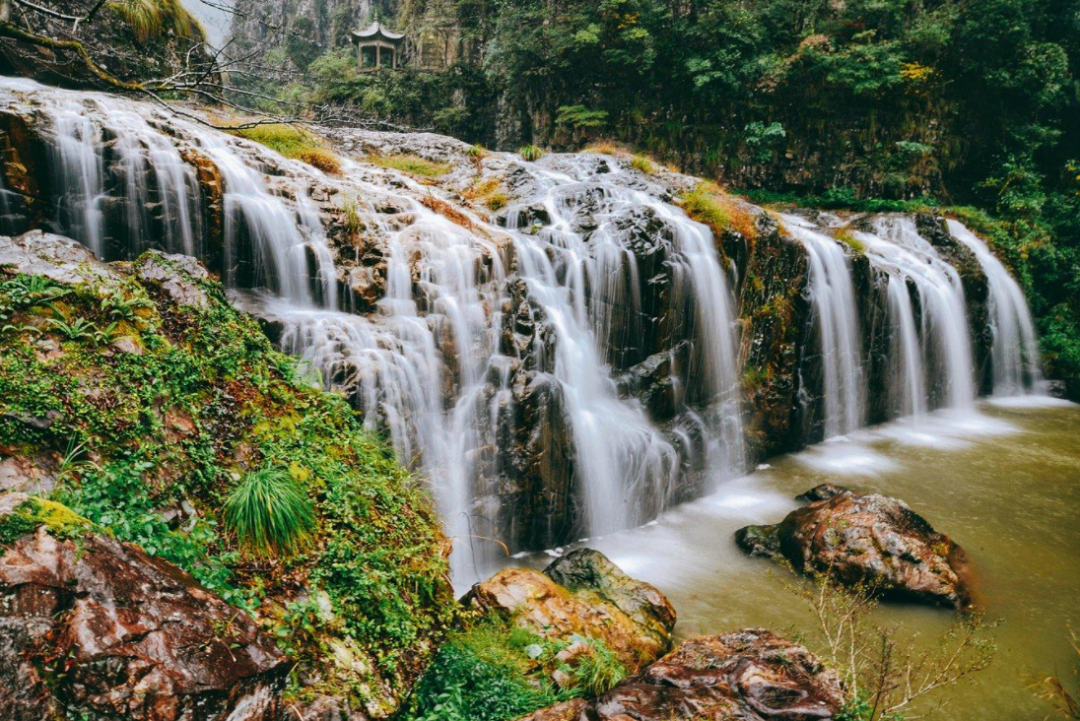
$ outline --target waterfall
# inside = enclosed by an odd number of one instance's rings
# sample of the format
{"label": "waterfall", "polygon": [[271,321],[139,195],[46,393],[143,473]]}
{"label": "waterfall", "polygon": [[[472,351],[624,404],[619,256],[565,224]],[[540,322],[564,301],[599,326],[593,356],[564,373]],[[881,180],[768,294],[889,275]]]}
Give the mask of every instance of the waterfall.
{"label": "waterfall", "polygon": [[1021,288],[1002,263],[990,250],[985,242],[956,220],[947,220],[950,233],[974,253],[987,277],[989,288],[989,308],[993,340],[991,353],[993,376],[993,390],[996,395],[1016,395],[1031,392],[1039,392],[1042,384],[1037,341],[1033,321]]}
{"label": "waterfall", "polygon": [[850,266],[843,248],[835,239],[814,229],[810,223],[797,216],[785,215],[783,219],[785,226],[806,249],[810,274],[808,288],[821,356],[823,382],[825,438],[846,434],[860,427],[864,420],[865,394],[859,325]]}
{"label": "waterfall", "polygon": [[[386,435],[401,460],[427,484],[452,541],[455,578],[466,579],[506,542],[515,549],[599,536],[649,521],[668,505],[707,492],[746,469],[735,267],[724,255],[711,231],[668,201],[674,185],[632,170],[628,160],[589,154],[549,155],[534,164],[494,153],[485,162],[512,191],[513,204],[490,216],[461,203],[452,181],[424,184],[397,172],[342,158],[342,176],[332,177],[249,142],[167,115],[154,106],[105,95],[54,90],[29,82],[0,79],[0,106],[35,104],[53,186],[42,189],[54,231],[77,238],[104,259],[131,258],[149,247],[197,255],[221,275],[235,301],[268,322],[281,348],[315,371],[324,387],[349,397],[369,430]],[[872,356],[860,311],[853,254],[864,252],[882,294],[887,331],[889,416],[917,416],[940,407],[966,407],[975,397],[973,353],[961,278],[908,218],[887,216],[859,225],[850,248],[803,218],[785,215],[783,222],[806,256],[807,346],[796,383],[827,439],[862,427],[870,414],[868,378],[882,362]],[[956,223],[951,233],[976,254],[990,282],[995,393],[1035,388],[1039,377],[1032,322],[1019,288],[982,242]],[[1,229],[19,227],[18,203],[0,186]]]}
{"label": "waterfall", "polygon": [[14,194],[6,188],[4,173],[0,171],[0,234],[15,234],[18,223],[13,211],[11,198]]}
{"label": "waterfall", "polygon": [[54,219],[58,230],[64,231],[87,246],[99,257],[105,256],[104,220],[102,208],[104,167],[100,151],[103,140],[100,128],[90,119],[99,109],[92,104],[61,101],[48,108],[56,138],[50,153],[56,197],[56,215]]}
{"label": "waterfall", "polygon": [[935,407],[965,408],[973,403],[975,395],[973,354],[966,302],[959,273],[941,258],[932,245],[919,234],[913,220],[907,217],[883,216],[874,220],[875,234],[860,234],[856,236],[866,243],[871,261],[894,275],[898,281],[915,285],[921,317],[919,330],[924,368],[923,378],[929,377],[928,391],[934,393],[936,400],[927,401]]}

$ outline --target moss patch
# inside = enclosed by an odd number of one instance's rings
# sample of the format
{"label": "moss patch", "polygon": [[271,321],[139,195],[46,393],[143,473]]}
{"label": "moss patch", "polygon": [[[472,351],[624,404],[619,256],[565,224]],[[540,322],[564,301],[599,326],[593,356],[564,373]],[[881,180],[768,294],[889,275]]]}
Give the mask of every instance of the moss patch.
{"label": "moss patch", "polygon": [[692,189],[678,196],[677,202],[691,218],[710,227],[718,239],[726,232],[735,231],[751,242],[757,237],[757,231],[753,215],[730,196],[723,192],[716,184],[709,182],[700,182]]}
{"label": "moss patch", "polygon": [[[312,685],[291,689],[297,695],[324,692],[346,697],[375,716],[393,712],[434,651],[454,613],[446,559],[448,549],[426,496],[380,439],[369,434],[344,398],[313,389],[298,372],[293,360],[275,351],[253,320],[230,305],[218,283],[185,276],[210,298],[206,310],[172,304],[158,286],[124,276],[70,287],[0,273],[0,454],[7,456],[54,454],[65,458],[55,492],[43,502],[43,524],[72,520],[47,502],[56,500],[120,540],[133,542],[192,573],[203,585],[251,614],[279,636],[302,670],[291,678],[317,679]],[[290,559],[249,559],[240,555],[237,539],[223,529],[223,502],[247,472],[267,466],[286,469],[314,502],[316,517],[310,543]],[[325,598],[325,621],[312,633],[297,619],[296,604],[314,597]],[[54,321],[113,329],[109,337],[134,339],[135,353],[92,333],[67,333]]]}

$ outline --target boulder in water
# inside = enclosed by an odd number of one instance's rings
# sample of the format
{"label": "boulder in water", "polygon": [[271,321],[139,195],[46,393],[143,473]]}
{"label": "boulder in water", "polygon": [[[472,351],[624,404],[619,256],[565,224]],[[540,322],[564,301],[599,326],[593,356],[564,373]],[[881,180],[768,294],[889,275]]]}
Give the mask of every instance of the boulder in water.
{"label": "boulder in water", "polygon": [[770,557],[790,564],[800,571],[824,573],[843,585],[864,587],[874,593],[963,609],[971,604],[970,582],[964,550],[945,535],[939,533],[922,517],[900,500],[878,494],[861,494],[830,484],[824,484],[800,496],[798,500],[810,501],[809,505],[791,512],[781,523],[770,526],[749,526],[736,531],[736,543],[750,555]]}
{"label": "boulder in water", "polygon": [[520,721],[695,721],[699,719],[738,719],[746,721],[781,721],[831,719],[839,712],[843,699],[840,677],[805,648],[762,629],[747,629],[742,631],[690,640],[634,677],[627,680],[592,702],[575,700],[533,713]]}

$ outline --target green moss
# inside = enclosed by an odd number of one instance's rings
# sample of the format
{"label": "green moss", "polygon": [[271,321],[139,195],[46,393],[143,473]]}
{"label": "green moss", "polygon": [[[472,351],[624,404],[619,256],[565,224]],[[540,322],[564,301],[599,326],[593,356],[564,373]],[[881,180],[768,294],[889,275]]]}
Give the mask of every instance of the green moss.
{"label": "green moss", "polygon": [[414,175],[429,178],[439,177],[450,172],[451,166],[447,163],[435,163],[412,154],[397,154],[393,155],[375,155],[367,157],[367,161],[379,166],[392,169]]}
{"label": "green moss", "polygon": [[78,536],[89,530],[92,526],[91,522],[60,503],[45,499],[32,497],[20,505],[11,513],[0,519],[0,544],[11,543],[32,532],[42,525],[46,526],[49,533],[59,538],[70,538]]}
{"label": "green moss", "polygon": [[836,240],[851,248],[854,252],[861,255],[866,253],[866,248],[865,243],[858,239],[849,228],[841,228],[835,235]]}
{"label": "green moss", "polygon": [[[333,619],[317,637],[300,630],[282,642],[294,650],[303,672],[334,686],[326,689],[392,711],[434,651],[455,612],[446,561],[446,545],[425,493],[400,465],[382,441],[363,430],[362,422],[344,398],[312,389],[289,357],[275,351],[253,319],[231,307],[217,282],[188,278],[205,292],[210,302],[205,310],[171,304],[156,286],[125,277],[100,284],[31,289],[26,276],[5,277],[0,269],[0,306],[6,329],[0,336],[0,452],[9,455],[52,453],[66,458],[53,499],[121,541],[130,541],[192,573],[204,586],[276,627],[301,590],[327,597]],[[236,538],[223,532],[223,506],[231,488],[249,471],[266,466],[284,469],[316,504],[311,543],[286,561],[242,560]],[[46,322],[54,317],[103,327],[115,322],[143,351],[139,354],[108,350],[87,335],[67,336]],[[341,667],[332,648],[347,648],[357,662]],[[46,339],[58,345],[57,352],[43,354],[37,344]],[[43,293],[64,292],[62,301],[42,303]]]}

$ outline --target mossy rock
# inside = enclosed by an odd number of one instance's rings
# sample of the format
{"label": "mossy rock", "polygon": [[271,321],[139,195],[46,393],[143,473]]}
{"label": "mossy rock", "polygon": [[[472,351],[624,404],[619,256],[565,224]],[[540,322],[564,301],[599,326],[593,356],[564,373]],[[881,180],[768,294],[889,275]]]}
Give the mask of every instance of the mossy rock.
{"label": "mossy rock", "polygon": [[[60,532],[80,517],[118,540],[132,542],[191,573],[203,586],[255,617],[299,665],[287,693],[293,703],[330,695],[375,719],[394,713],[435,650],[455,612],[446,561],[450,549],[421,484],[410,477],[381,439],[370,434],[344,398],[315,389],[290,358],[275,351],[254,320],[228,303],[221,285],[191,259],[152,252],[132,263],[102,265],[72,241],[38,232],[0,242],[0,458],[61,458],[54,489],[38,502],[37,519]],[[300,483],[313,502],[317,518],[311,543],[291,557],[260,559],[247,556],[223,525],[222,503],[242,476],[264,467],[281,467]]]}

